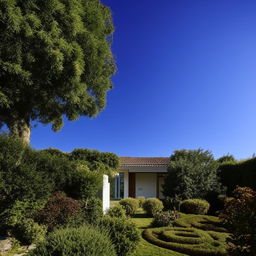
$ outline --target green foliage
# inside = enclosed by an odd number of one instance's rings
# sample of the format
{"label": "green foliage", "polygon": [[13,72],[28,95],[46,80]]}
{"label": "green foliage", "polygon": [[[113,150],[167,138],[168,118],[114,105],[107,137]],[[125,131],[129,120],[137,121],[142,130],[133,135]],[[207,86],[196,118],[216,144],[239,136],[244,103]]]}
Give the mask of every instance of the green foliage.
{"label": "green foliage", "polygon": [[148,198],[148,200],[147,198],[143,204],[143,208],[147,214],[152,216],[153,215],[154,215],[159,212],[163,210],[164,207],[162,201],[156,198]]}
{"label": "green foliage", "polygon": [[135,250],[137,245],[139,241],[139,233],[134,223],[128,219],[116,218],[106,216],[100,221],[100,225],[108,230],[111,240],[115,247],[116,252],[118,256],[122,256],[129,255]]}
{"label": "green foliage", "polygon": [[102,201],[98,198],[96,198],[92,197],[82,202],[82,213],[84,217],[84,218],[89,224],[95,223],[101,218],[103,214],[102,205]]}
{"label": "green foliage", "polygon": [[175,151],[173,155],[170,158],[170,163],[168,167],[168,174],[165,180],[165,183],[163,187],[163,192],[165,196],[173,197],[173,198],[177,196],[182,199],[197,198],[204,198],[210,191],[222,192],[221,184],[220,184],[217,173],[218,166],[219,164],[214,160],[213,156],[209,151],[205,151],[201,149],[196,150],[181,150]]}
{"label": "green foliage", "polygon": [[181,212],[187,213],[190,214],[199,214],[204,215],[202,214],[207,214],[208,211],[210,207],[210,205],[206,200],[198,199],[188,199],[181,202],[180,207]]}
{"label": "green foliage", "polygon": [[228,251],[230,256],[251,256],[256,255],[256,191],[246,187],[237,187],[234,192],[234,198],[230,199],[225,202],[225,207],[220,216],[224,225],[226,225],[232,234],[230,238],[228,239],[229,247]]}
{"label": "green foliage", "polygon": [[48,174],[47,174],[39,168],[36,161],[34,161],[34,154],[36,154],[32,149],[24,145],[21,141],[10,136],[0,136],[0,212],[1,212],[8,208],[12,208],[12,205],[17,201],[27,201],[34,202],[47,199],[52,191],[54,184],[50,178]]}
{"label": "green foliage", "polygon": [[46,225],[49,230],[51,230],[54,228],[64,224],[68,223],[69,218],[75,215],[81,211],[81,206],[80,202],[71,198],[66,196],[63,192],[58,192],[51,198],[49,200],[41,210],[36,213],[34,217],[37,222],[41,224]]}
{"label": "green foliage", "polygon": [[144,196],[140,196],[136,198],[139,202],[139,207],[143,207],[143,204],[145,201],[146,200]]}
{"label": "green foliage", "polygon": [[255,190],[256,190],[256,158],[251,158],[251,159],[239,162],[225,162],[221,165],[219,167],[220,172],[219,173],[222,184],[227,187],[227,194],[230,196],[237,185],[243,187],[249,187]]}
{"label": "green foliage", "polygon": [[30,130],[30,121],[38,121],[45,124],[52,123],[52,128],[55,132],[62,127],[64,114],[70,120],[75,120],[81,115],[92,117],[105,107],[107,91],[112,88],[111,76],[115,73],[115,64],[111,50],[111,36],[113,32],[113,26],[110,10],[98,0],[78,0],[62,1],[58,0],[42,1],[7,1],[0,1],[0,18],[1,22],[0,35],[0,78],[1,82],[0,89],[0,121],[8,126],[12,133],[21,137],[25,128]]}
{"label": "green foliage", "polygon": [[130,216],[135,214],[139,207],[139,201],[137,199],[131,198],[126,198],[121,200],[120,200],[119,204],[123,206],[125,208],[126,212],[127,215]]}
{"label": "green foliage", "polygon": [[43,241],[45,237],[46,231],[46,227],[42,226],[41,226],[35,222],[31,219],[27,218],[28,219],[20,219],[18,223],[16,225],[14,229],[13,234],[21,243],[29,245],[33,243],[39,243]]}
{"label": "green foliage", "polygon": [[216,160],[220,163],[231,162],[236,162],[236,160],[233,155],[228,154],[226,155],[225,155],[221,157],[218,159]]}
{"label": "green foliage", "polygon": [[179,227],[190,228],[195,228],[207,231],[211,231],[218,232],[226,233],[228,232],[220,220],[220,219],[214,216],[200,215],[193,215],[189,214],[181,217],[175,220],[174,225]]}
{"label": "green foliage", "polygon": [[126,216],[126,211],[124,207],[122,205],[118,204],[112,207],[107,211],[107,215],[111,217],[121,218],[125,218]]}
{"label": "green foliage", "polygon": [[[76,160],[83,160],[95,165],[97,163],[102,163],[110,167],[115,169],[119,167],[119,158],[116,154],[108,152],[100,152],[96,150],[84,149],[74,149],[70,154],[71,159]],[[96,169],[95,167],[91,169]]]}
{"label": "green foliage", "polygon": [[72,228],[60,229],[50,233],[46,239],[43,243],[39,244],[37,248],[27,255],[34,256],[60,256],[58,255],[68,256],[72,255],[81,256],[87,255],[94,256],[114,256],[116,255],[114,247],[109,238],[106,232],[102,230],[100,231],[88,226],[84,226],[77,228]]}
{"label": "green foliage", "polygon": [[179,228],[163,227],[161,228],[155,228],[147,229],[143,231],[143,237],[149,242],[161,247],[165,248],[188,255],[195,256],[227,256],[226,249],[225,240],[228,234],[210,231],[207,232],[199,229],[189,228]]}
{"label": "green foliage", "polygon": [[175,211],[165,211],[163,212],[157,212],[154,216],[153,223],[152,221],[152,226],[157,227],[164,227],[173,226],[174,221],[180,216],[179,212]]}
{"label": "green foliage", "polygon": [[53,148],[50,148],[46,149],[40,150],[40,152],[45,152],[58,157],[63,157],[68,158],[69,156],[69,154],[62,151],[58,149]]}

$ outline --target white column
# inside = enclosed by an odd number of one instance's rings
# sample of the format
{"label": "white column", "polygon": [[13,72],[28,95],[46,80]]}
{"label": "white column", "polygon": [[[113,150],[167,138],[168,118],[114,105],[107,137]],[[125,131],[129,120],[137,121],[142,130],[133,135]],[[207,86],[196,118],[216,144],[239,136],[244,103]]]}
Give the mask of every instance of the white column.
{"label": "white column", "polygon": [[118,199],[117,190],[118,189],[117,186],[118,186],[117,183],[117,174],[115,177],[115,186],[114,187],[115,191],[114,198],[117,199]]}
{"label": "white column", "polygon": [[124,172],[124,198],[130,197],[129,196],[129,173],[128,172]]}
{"label": "white column", "polygon": [[118,194],[118,199],[121,199],[120,191],[121,193],[120,189],[121,191],[121,187],[120,184],[121,186],[120,181],[120,175],[118,175],[118,191],[117,196]]}
{"label": "white column", "polygon": [[110,208],[110,184],[108,180],[108,175],[103,175],[103,182],[102,199],[103,212],[105,215],[106,211]]}

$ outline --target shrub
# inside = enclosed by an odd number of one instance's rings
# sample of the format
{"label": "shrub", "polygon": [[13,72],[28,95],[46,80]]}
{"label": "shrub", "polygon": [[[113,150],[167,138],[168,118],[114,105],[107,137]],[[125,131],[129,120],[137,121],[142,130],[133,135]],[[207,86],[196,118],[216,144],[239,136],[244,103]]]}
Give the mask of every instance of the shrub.
{"label": "shrub", "polygon": [[107,215],[109,215],[111,217],[121,218],[125,218],[126,216],[126,211],[124,207],[122,205],[118,204],[112,207],[107,211]]}
{"label": "shrub", "polygon": [[48,256],[71,255],[82,256],[86,255],[95,256],[114,256],[116,255],[114,247],[105,231],[99,231],[91,227],[84,226],[77,228],[72,228],[60,229],[50,233],[46,240],[42,243],[38,245],[36,249],[29,253],[29,256]]}
{"label": "shrub", "polygon": [[42,226],[41,226],[37,223],[32,220],[34,219],[21,219],[16,225],[13,232],[13,235],[21,242],[29,245],[33,243],[38,243],[43,241],[45,237],[46,231],[46,227]]}
{"label": "shrub", "polygon": [[49,176],[44,173],[39,169],[37,167],[37,163],[33,161],[33,153],[32,149],[25,145],[18,139],[14,138],[10,136],[0,136],[0,205],[0,212],[4,211],[7,208],[11,208],[15,201],[25,201],[27,200],[32,201],[43,200],[48,198],[53,189],[53,182],[49,178]]}
{"label": "shrub", "polygon": [[230,256],[251,256],[256,255],[256,191],[246,187],[237,187],[234,191],[234,198],[225,201],[225,206],[223,211],[221,212],[220,217],[222,221],[232,233],[231,237],[227,241],[229,245],[228,251]]}
{"label": "shrub", "polygon": [[138,209],[139,207],[139,201],[133,198],[126,198],[121,200],[120,200],[119,204],[123,206],[124,206],[125,210],[126,210],[126,214],[130,216],[130,215],[134,215]]}
{"label": "shrub", "polygon": [[88,199],[83,201],[82,204],[82,214],[87,222],[91,224],[92,223],[96,223],[103,215],[102,201],[98,198],[90,198]]}
{"label": "shrub", "polygon": [[144,196],[140,196],[136,198],[139,202],[139,207],[143,207],[143,204],[145,201],[146,200]]}
{"label": "shrub", "polygon": [[179,213],[176,211],[166,211],[164,212],[159,212],[154,215],[154,220],[153,218],[152,226],[158,227],[173,226],[174,221],[178,218],[179,218]]}
{"label": "shrub", "polygon": [[67,223],[69,218],[74,215],[80,212],[81,210],[81,206],[80,202],[76,200],[66,196],[63,192],[58,192],[51,198],[49,200],[41,210],[36,213],[34,217],[37,222],[41,224],[46,225],[49,230],[51,230],[55,227],[61,225],[63,225]]}
{"label": "shrub", "polygon": [[210,207],[210,205],[206,200],[198,199],[188,199],[181,202],[180,207],[181,212],[187,213],[190,214],[206,214],[208,211]]}
{"label": "shrub", "polygon": [[148,215],[154,215],[159,212],[162,211],[163,207],[163,205],[162,201],[156,198],[149,198],[147,199],[146,199],[143,205],[143,209],[145,210]]}
{"label": "shrub", "polygon": [[163,188],[163,193],[166,197],[168,196],[173,198],[177,195],[181,200],[192,198],[204,198],[209,192],[214,191],[218,193],[222,193],[223,189],[219,180],[218,173],[218,169],[219,163],[215,161],[213,156],[211,152],[200,149],[196,150],[180,150],[176,151],[170,158],[170,162],[168,167],[168,171]]}
{"label": "shrub", "polygon": [[118,256],[122,256],[129,255],[135,250],[139,240],[139,233],[134,223],[128,219],[117,218],[113,218],[108,216],[106,216],[100,221],[100,225],[108,230],[109,230],[110,238],[112,241],[115,247],[116,252]]}

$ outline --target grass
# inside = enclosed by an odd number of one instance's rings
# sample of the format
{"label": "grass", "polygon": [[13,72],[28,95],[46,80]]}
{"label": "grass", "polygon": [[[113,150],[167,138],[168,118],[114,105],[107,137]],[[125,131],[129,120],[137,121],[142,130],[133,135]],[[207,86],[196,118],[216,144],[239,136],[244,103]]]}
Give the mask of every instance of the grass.
{"label": "grass", "polygon": [[150,226],[153,218],[147,218],[141,210],[132,220],[140,230],[142,236],[138,248],[132,256],[149,256],[153,255],[160,256],[198,256],[202,255],[213,256],[226,255],[226,245],[225,241],[228,235],[227,231],[222,227],[218,218],[213,216],[201,215],[182,214],[180,218],[175,223],[175,228],[168,227],[158,228],[151,228]]}

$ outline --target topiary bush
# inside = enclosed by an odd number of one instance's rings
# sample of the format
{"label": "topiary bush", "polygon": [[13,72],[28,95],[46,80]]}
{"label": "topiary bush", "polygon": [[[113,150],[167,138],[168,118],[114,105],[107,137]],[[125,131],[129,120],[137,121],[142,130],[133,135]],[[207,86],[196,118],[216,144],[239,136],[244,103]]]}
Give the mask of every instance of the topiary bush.
{"label": "topiary bush", "polygon": [[47,230],[45,226],[41,226],[32,219],[21,219],[15,226],[14,230],[12,232],[16,239],[18,239],[21,243],[29,245],[33,243],[39,243],[43,241],[45,237],[46,231]]}
{"label": "topiary bush", "polygon": [[159,212],[154,215],[154,220],[153,218],[152,226],[157,227],[164,227],[173,226],[174,221],[180,216],[179,212],[175,211],[166,211],[164,212]]}
{"label": "topiary bush", "polygon": [[78,214],[81,210],[81,204],[80,202],[76,200],[66,196],[63,192],[58,192],[54,194],[54,195],[45,205],[45,206],[34,215],[34,219],[39,223],[47,226],[48,229],[51,230],[55,227],[66,224],[71,216]]}
{"label": "topiary bush", "polygon": [[123,206],[125,208],[126,212],[127,215],[130,216],[135,214],[139,207],[139,201],[137,199],[131,198],[126,198],[121,200],[120,200],[119,204]]}
{"label": "topiary bush", "polygon": [[181,212],[183,212],[189,214],[207,214],[208,211],[210,207],[210,205],[206,200],[198,199],[188,199],[181,202],[180,207]]}
{"label": "topiary bush", "polygon": [[145,201],[146,200],[144,196],[140,196],[136,198],[139,202],[139,207],[141,207],[142,209],[143,205],[143,204]]}
{"label": "topiary bush", "polygon": [[99,225],[105,228],[109,231],[110,238],[113,243],[115,247],[116,252],[118,256],[122,256],[129,255],[133,252],[134,252],[139,241],[140,237],[138,230],[135,225],[131,220],[127,219],[119,218],[115,218],[107,216],[105,216],[105,217],[101,219]]}
{"label": "topiary bush", "polygon": [[154,215],[159,212],[163,210],[164,207],[162,201],[156,198],[148,198],[148,200],[147,198],[143,204],[143,208],[149,216],[150,215]]}
{"label": "topiary bush", "polygon": [[112,207],[107,211],[107,215],[111,217],[121,218],[125,218],[126,216],[126,211],[124,207],[122,205],[118,204]]}
{"label": "topiary bush", "polygon": [[78,228],[73,228],[59,229],[49,234],[45,241],[37,246],[38,247],[27,255],[32,256],[61,256],[59,255],[68,256],[74,255],[77,256],[82,256],[86,255],[95,256],[116,256],[115,249],[108,236],[106,231],[103,230],[99,231],[91,227],[87,226],[83,226]]}
{"label": "topiary bush", "polygon": [[210,231],[207,232],[199,229],[191,228],[184,228],[174,227],[176,228],[168,227],[163,227],[161,228],[151,228],[144,230],[142,234],[144,239],[153,244],[164,248],[184,254],[192,256],[227,256],[225,240],[229,234]]}

